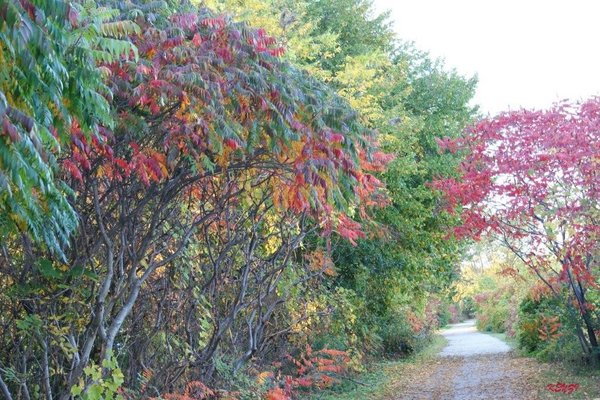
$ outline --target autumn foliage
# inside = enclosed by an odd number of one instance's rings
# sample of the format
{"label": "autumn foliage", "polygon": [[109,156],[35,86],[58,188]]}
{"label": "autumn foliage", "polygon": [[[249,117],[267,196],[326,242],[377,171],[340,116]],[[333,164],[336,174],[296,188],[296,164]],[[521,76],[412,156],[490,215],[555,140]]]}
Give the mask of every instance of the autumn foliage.
{"label": "autumn foliage", "polygon": [[[197,382],[213,380],[215,354],[221,351],[231,358],[235,370],[270,347],[270,341],[292,329],[271,323],[296,286],[317,280],[323,272],[304,263],[298,249],[307,233],[328,237],[335,233],[353,242],[364,235],[354,209],[367,221],[369,208],[385,203],[382,185],[372,173],[382,170],[391,157],[378,150],[376,133],[362,126],[355,111],[328,87],[280,59],[284,49],[262,29],[255,29],[204,9],[158,17],[143,6],[135,22],[120,17],[117,11],[90,3],[72,8],[55,1],[44,7],[25,0],[1,9],[4,21],[20,11],[27,24],[46,12],[59,20],[63,34],[91,45],[85,65],[103,82],[92,81],[104,96],[97,107],[109,105],[111,118],[96,119],[75,108],[67,108],[37,127],[41,133],[56,132],[55,143],[44,150],[38,142],[34,157],[51,157],[61,168],[53,171],[65,187],[61,205],[78,216],[79,223],[66,230],[57,225],[44,235],[13,212],[14,229],[3,239],[2,285],[22,285],[24,296],[34,295],[36,304],[21,310],[18,301],[13,304],[15,318],[29,322],[18,324],[40,340],[28,351],[26,341],[15,340],[15,352],[42,350],[45,355],[39,372],[47,390],[67,397],[72,387],[101,391],[104,380],[87,367],[94,360],[107,359],[124,340],[135,349],[126,373],[130,382],[147,375],[145,387],[169,388],[187,382],[182,397],[201,391],[208,397],[211,391]],[[35,134],[37,114],[16,120],[18,102],[13,95],[9,109],[2,105],[2,146],[12,149],[27,140],[22,130]],[[67,287],[75,288],[61,307],[70,308],[67,320],[55,319],[54,308],[44,306]],[[181,334],[177,347],[186,354],[186,364],[181,365],[181,354],[159,339]],[[25,275],[10,265],[17,259],[39,272]],[[33,175],[32,182],[15,181],[6,183],[16,188],[43,182]],[[49,206],[34,197],[27,204],[33,210]],[[64,99],[65,103],[86,101],[88,94],[80,88],[81,98]],[[285,283],[294,260],[298,260],[294,279]],[[20,65],[8,63],[7,74],[17,74]],[[2,337],[25,337],[15,329]],[[61,356],[46,357],[52,345]],[[49,74],[34,78],[54,84]],[[38,33],[44,46],[46,24]],[[10,366],[21,363],[8,354]],[[172,312],[177,310],[189,316],[182,318]],[[63,101],[57,92],[54,106]],[[168,363],[170,369],[154,373]],[[17,197],[10,207],[20,207]],[[17,23],[11,29],[21,32]],[[50,320],[57,324],[47,329]]]}
{"label": "autumn foliage", "polygon": [[[271,176],[268,183],[274,188],[273,199],[275,206],[298,213],[307,212],[335,227],[342,235],[352,239],[360,235],[360,228],[345,217],[341,205],[356,200],[360,202],[373,198],[381,184],[367,171],[380,170],[390,157],[373,150],[375,144],[368,131],[353,124],[350,114],[343,123],[327,113],[345,113],[343,102],[330,104],[322,115],[310,111],[325,107],[327,89],[275,59],[282,51],[265,32],[227,23],[224,17],[214,17],[209,14],[183,14],[170,17],[172,32],[162,31],[151,25],[143,26],[140,34],[131,38],[139,53],[138,60],[125,59],[100,66],[107,71],[119,121],[117,133],[101,128],[97,136],[85,137],[75,123],[72,128],[72,155],[62,163],[65,169],[75,180],[82,181],[82,171],[90,171],[94,163],[93,175],[111,181],[135,178],[147,187],[151,184],[168,181],[179,168],[194,168],[199,176],[223,174],[226,169],[249,165],[251,172],[277,165],[282,170]],[[139,132],[149,129],[161,135],[141,136]],[[334,221],[329,214],[343,212]],[[259,73],[266,74],[271,79],[259,78]],[[196,185],[207,184],[200,177]]]}
{"label": "autumn foliage", "polygon": [[[460,152],[465,155],[455,178],[439,179],[433,185],[444,193],[447,210],[459,212],[463,223],[454,229],[455,236],[479,239],[483,235],[492,235],[508,248],[543,282],[547,291],[557,296],[563,288],[569,293],[564,306],[568,309],[574,309],[579,319],[577,333],[585,353],[598,355],[598,341],[595,331],[599,322],[590,311],[593,306],[588,299],[598,291],[598,237],[600,226],[598,222],[598,206],[600,199],[600,175],[598,167],[600,158],[600,99],[593,98],[580,104],[562,103],[547,111],[518,111],[506,113],[481,121],[468,130],[463,137],[456,140],[442,140],[438,141],[441,151]],[[552,324],[542,332],[545,337],[552,336],[556,330]]]}
{"label": "autumn foliage", "polygon": [[[41,0],[8,0],[0,3],[0,216],[0,395],[9,398],[109,398],[222,399],[264,394],[271,399],[292,398],[331,387],[359,369],[367,353],[381,352],[388,341],[392,353],[414,348],[415,333],[424,342],[437,321],[437,304],[430,292],[449,283],[457,256],[441,237],[445,219],[435,209],[436,194],[424,184],[444,161],[457,159],[433,152],[434,126],[457,113],[456,127],[464,124],[473,111],[465,105],[474,85],[431,65],[424,56],[398,49],[383,18],[371,19],[361,0],[294,4],[302,30],[286,29],[297,21],[285,17],[275,5],[266,16],[269,29],[254,27],[227,13],[215,12],[189,1]],[[438,92],[453,98],[439,115],[431,114],[429,104]],[[324,7],[341,10],[346,21],[327,21]],[[422,87],[434,75],[439,85],[433,92]]]}
{"label": "autumn foliage", "polygon": [[[350,358],[346,352],[327,348],[316,351],[309,346],[306,346],[305,351],[297,357],[289,355],[286,358],[291,367],[290,374],[285,374],[279,377],[279,381],[277,386],[266,393],[266,398],[271,399],[284,400],[295,398],[299,391],[310,389],[325,389],[340,381],[348,371],[348,365]],[[286,370],[285,366],[281,366],[282,370]]]}

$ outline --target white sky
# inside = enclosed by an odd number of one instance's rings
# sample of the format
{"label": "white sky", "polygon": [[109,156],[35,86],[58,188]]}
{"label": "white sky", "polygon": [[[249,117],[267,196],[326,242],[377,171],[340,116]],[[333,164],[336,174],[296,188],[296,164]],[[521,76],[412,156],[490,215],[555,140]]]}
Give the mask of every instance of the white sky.
{"label": "white sky", "polygon": [[553,102],[567,98],[577,100],[600,94],[600,0],[427,0],[374,0],[375,11],[391,10],[396,31],[401,39],[415,42],[417,49],[428,51],[433,57],[444,57],[447,68],[454,68],[463,75],[470,76],[477,74],[479,79],[478,90],[474,101],[485,114],[523,107],[530,108],[548,108]]}

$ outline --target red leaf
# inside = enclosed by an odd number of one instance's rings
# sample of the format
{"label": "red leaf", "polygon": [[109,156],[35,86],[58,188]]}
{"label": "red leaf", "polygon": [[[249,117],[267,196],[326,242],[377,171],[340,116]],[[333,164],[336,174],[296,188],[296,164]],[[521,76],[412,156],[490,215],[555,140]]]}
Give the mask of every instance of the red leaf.
{"label": "red leaf", "polygon": [[196,46],[200,46],[202,42],[202,41],[201,37],[199,33],[195,33],[192,39],[192,43]]}
{"label": "red leaf", "polygon": [[63,162],[63,166],[69,173],[73,178],[77,180],[81,183],[83,183],[83,178],[81,172],[73,162],[69,160],[64,160]]}
{"label": "red leaf", "polygon": [[239,144],[234,139],[228,138],[224,140],[224,143],[225,145],[233,150],[235,150],[239,148]]}

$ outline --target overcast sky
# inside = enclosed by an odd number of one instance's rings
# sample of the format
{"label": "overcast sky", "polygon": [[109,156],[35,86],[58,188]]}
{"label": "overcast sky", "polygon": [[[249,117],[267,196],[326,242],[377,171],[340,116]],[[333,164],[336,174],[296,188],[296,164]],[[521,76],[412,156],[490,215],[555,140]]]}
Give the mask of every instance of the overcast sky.
{"label": "overcast sky", "polygon": [[415,42],[417,48],[427,51],[434,57],[444,57],[447,66],[466,76],[478,75],[479,81],[475,102],[480,105],[483,112],[495,112],[523,107],[530,108],[546,108],[556,101],[567,98],[576,100],[600,94],[600,1],[594,0],[445,0],[373,0],[377,11],[390,10],[395,29],[401,39]]}

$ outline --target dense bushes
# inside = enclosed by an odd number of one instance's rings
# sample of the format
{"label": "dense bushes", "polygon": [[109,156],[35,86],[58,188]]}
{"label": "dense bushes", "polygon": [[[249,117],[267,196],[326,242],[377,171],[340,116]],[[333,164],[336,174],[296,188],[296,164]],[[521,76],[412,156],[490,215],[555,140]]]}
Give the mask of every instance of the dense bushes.
{"label": "dense bushes", "polygon": [[564,292],[554,296],[548,293],[540,293],[535,289],[530,294],[523,299],[519,307],[519,318],[517,332],[517,336],[519,347],[528,353],[545,360],[571,362],[576,364],[587,363],[594,363],[593,358],[581,357],[580,350],[581,345],[577,338],[578,320],[579,316],[570,312],[562,307],[563,301],[560,296],[569,296]]}
{"label": "dense bushes", "polygon": [[475,297],[477,312],[476,311],[477,325],[478,329],[485,331],[506,333],[511,337],[514,333],[514,329],[513,325],[515,321],[511,318],[511,309],[514,305],[513,297],[514,293],[510,286],[504,286],[492,291],[480,294]]}
{"label": "dense bushes", "polygon": [[572,361],[579,364],[593,362],[593,357],[582,357],[579,335],[581,313],[564,307],[565,302],[569,301],[569,291],[559,285],[554,286],[554,291],[536,281],[536,277],[530,275],[526,269],[516,261],[499,251],[492,265],[485,269],[467,268],[463,270],[462,280],[457,286],[462,296],[461,300],[467,305],[473,298],[478,330],[505,333],[510,338],[514,338],[520,350],[545,360]]}
{"label": "dense bushes", "polygon": [[540,331],[542,327],[542,318],[547,315],[552,315],[558,311],[556,303],[552,306],[550,299],[546,297],[542,297],[534,300],[531,296],[527,296],[521,302],[519,306],[519,320],[517,326],[517,336],[519,347],[529,353],[534,353],[541,350],[547,343],[540,336]]}
{"label": "dense bushes", "polygon": [[395,315],[389,315],[386,320],[379,321],[379,325],[381,333],[383,354],[387,356],[400,356],[409,354],[420,351],[430,340],[435,330],[442,326],[443,322],[439,316],[440,312],[440,301],[433,296],[425,299],[425,305],[424,309],[405,306],[401,312]]}
{"label": "dense bushes", "polygon": [[[399,356],[419,350],[439,325],[455,318],[440,298],[455,277],[460,245],[443,237],[454,220],[438,210],[439,198],[427,184],[436,175],[444,175],[459,157],[437,152],[435,136],[458,134],[475,112],[468,104],[475,85],[408,46],[398,45],[383,17],[371,19],[369,1],[301,2],[273,1],[268,13],[256,12],[256,2],[234,4],[286,36],[281,40],[232,16],[217,14],[188,2],[111,1],[85,2],[10,0],[0,10],[0,73],[8,78],[0,84],[2,172],[8,166],[9,181],[0,179],[1,240],[0,271],[0,391],[5,398],[110,398],[118,394],[129,398],[246,397],[290,398],[301,392],[329,387],[343,375],[361,370],[367,357]],[[32,157],[37,163],[22,177],[18,166]],[[47,93],[43,106],[36,107],[36,93]],[[317,43],[327,61],[309,52]],[[279,11],[285,5],[294,8],[287,20]],[[326,17],[338,9],[347,21]],[[59,51],[46,57],[43,48]],[[5,82],[28,83],[16,88]],[[23,64],[34,66],[25,75]]]}

